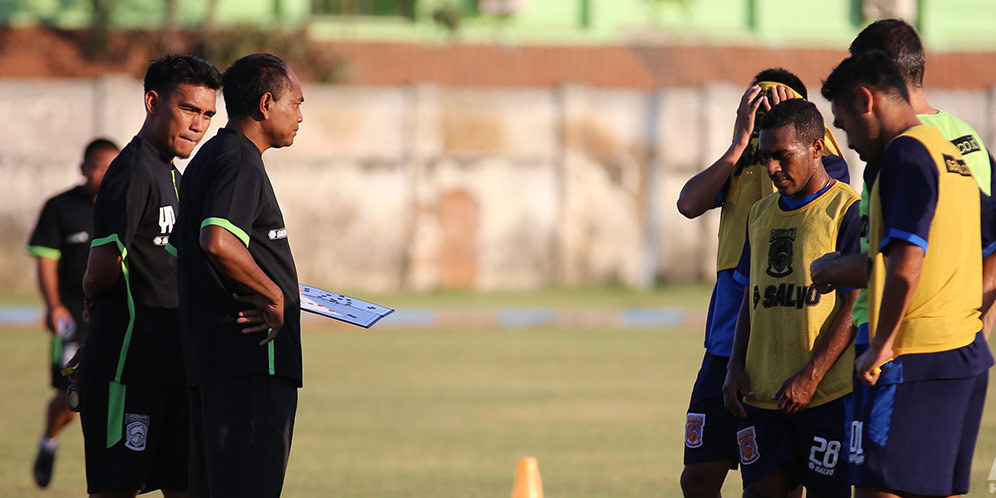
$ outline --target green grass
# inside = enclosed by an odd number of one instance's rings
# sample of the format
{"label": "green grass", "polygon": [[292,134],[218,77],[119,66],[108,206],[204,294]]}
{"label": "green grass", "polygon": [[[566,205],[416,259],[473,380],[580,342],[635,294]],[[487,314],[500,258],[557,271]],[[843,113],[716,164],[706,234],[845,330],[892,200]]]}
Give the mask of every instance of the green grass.
{"label": "green grass", "polygon": [[[305,387],[301,390],[296,428],[284,497],[500,497],[509,495],[518,457],[537,456],[546,497],[679,497],[684,414],[690,389],[701,357],[701,329],[693,328],[610,330],[570,330],[558,329],[453,331],[358,330],[339,332],[305,329]],[[43,404],[48,395],[45,365],[47,339],[40,330],[0,329],[6,360],[0,370],[0,496],[79,496],[84,490],[82,446],[78,423],[70,427],[62,438],[53,485],[46,491],[35,490],[29,471],[42,423]],[[972,483],[974,496],[989,496],[987,477],[996,453],[996,412],[991,391],[976,452]],[[724,489],[724,496],[739,496],[739,475],[732,473]],[[460,307],[474,298],[445,296],[434,301]],[[600,306],[608,299],[591,297],[587,305]],[[531,302],[510,297],[502,305]],[[657,304],[672,305],[659,294]],[[695,305],[704,308],[700,291]],[[694,293],[687,289],[674,295]]]}

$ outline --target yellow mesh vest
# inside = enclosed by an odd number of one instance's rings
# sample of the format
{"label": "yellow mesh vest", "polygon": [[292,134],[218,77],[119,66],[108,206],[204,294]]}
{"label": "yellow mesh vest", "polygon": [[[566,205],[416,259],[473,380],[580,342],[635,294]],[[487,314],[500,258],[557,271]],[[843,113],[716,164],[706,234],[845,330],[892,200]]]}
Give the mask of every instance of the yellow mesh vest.
{"label": "yellow mesh vest", "polygon": [[[860,197],[850,186],[838,181],[820,196],[801,208],[786,212],[778,206],[779,194],[769,195],[757,203],[751,211],[749,220],[750,254],[750,309],[751,331],[747,351],[746,368],[755,397],[745,401],[750,405],[767,409],[777,409],[777,400],[770,399],[780,388],[784,381],[801,370],[812,357],[812,352],[824,339],[844,303],[838,292],[820,294],[812,284],[809,269],[810,261],[836,249],[837,236],[847,210]],[[832,401],[850,392],[852,388],[853,347],[849,347],[822,379],[808,407],[814,407]]]}
{"label": "yellow mesh vest", "polygon": [[[982,293],[982,271],[979,187],[958,150],[935,128],[919,124],[899,135],[915,138],[925,146],[938,168],[938,198],[927,241],[928,245],[918,283],[894,341],[894,357],[904,354],[938,352],[960,348],[973,342],[975,335],[982,327],[979,310]],[[884,232],[879,182],[877,178],[870,192],[869,215],[869,255],[872,265],[868,288],[869,336],[873,340],[877,329],[888,258],[879,252]]]}
{"label": "yellow mesh vest", "polygon": [[[776,191],[767,173],[765,166],[760,163],[756,153],[759,130],[758,126],[765,112],[759,111],[755,121],[755,126],[748,146],[735,166],[729,180],[729,185],[721,209],[720,222],[718,234],[717,271],[736,268],[744,244],[747,216],[750,209],[758,200]],[[829,129],[826,127],[824,155],[833,155],[840,156],[840,148]],[[765,91],[778,84],[773,82],[759,82],[758,85]],[[802,96],[792,91],[798,99]]]}

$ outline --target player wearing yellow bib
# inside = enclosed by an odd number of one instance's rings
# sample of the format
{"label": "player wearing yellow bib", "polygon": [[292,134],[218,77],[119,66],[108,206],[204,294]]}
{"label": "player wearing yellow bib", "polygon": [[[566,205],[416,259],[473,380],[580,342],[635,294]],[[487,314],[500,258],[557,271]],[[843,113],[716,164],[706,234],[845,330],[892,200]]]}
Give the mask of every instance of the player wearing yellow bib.
{"label": "player wearing yellow bib", "polygon": [[[791,98],[806,98],[806,88],[795,75],[783,69],[772,68],[759,72],[740,100],[733,140],[726,153],[713,164],[689,180],[682,189],[676,206],[683,215],[694,219],[712,208],[721,207],[716,281],[707,317],[704,359],[693,388],[687,414],[683,472],[680,480],[685,497],[716,497],[730,468],[737,468],[738,452],[736,439],[737,421],[723,406],[722,386],[732,345],[737,315],[745,286],[733,279],[733,273],[744,244],[744,229],[749,209],[761,198],[776,191],[756,152],[759,130],[755,125],[771,107]],[[839,148],[830,132],[825,130],[823,163],[830,177],[849,183],[847,164],[839,155]]]}
{"label": "player wearing yellow bib", "polygon": [[[845,433],[845,407],[842,397],[851,391],[852,331],[849,312],[858,291],[844,288],[824,295],[811,282],[808,263],[831,250],[847,254],[857,252],[859,235],[858,196],[850,187],[829,177],[822,165],[823,138],[822,117],[814,104],[794,99],[775,106],[762,120],[758,151],[778,192],[762,199],[749,211],[747,238],[735,275],[746,284],[723,392],[726,407],[740,418],[737,436],[746,496],[785,496],[800,484],[807,488],[807,496],[836,497],[850,496],[846,460],[841,458]],[[744,408],[737,396],[743,394]]]}
{"label": "player wearing yellow bib", "polygon": [[979,187],[958,149],[937,130],[921,124],[913,110],[903,77],[884,51],[867,51],[840,62],[823,85],[822,94],[831,101],[836,125],[847,133],[849,145],[868,163],[869,197],[869,349],[856,360],[857,377],[871,388],[856,410],[850,452],[853,463],[851,473],[857,496],[945,496],[967,493],[973,451],[979,428],[992,357],[981,333],[982,276]]}

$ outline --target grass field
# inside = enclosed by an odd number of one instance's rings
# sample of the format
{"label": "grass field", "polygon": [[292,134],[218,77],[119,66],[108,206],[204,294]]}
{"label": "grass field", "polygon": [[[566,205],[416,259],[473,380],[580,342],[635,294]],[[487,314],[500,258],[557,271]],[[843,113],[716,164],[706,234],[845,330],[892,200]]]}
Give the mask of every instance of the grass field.
{"label": "grass field", "polygon": [[[540,329],[415,331],[399,330],[328,332],[313,327],[305,330],[305,388],[301,390],[295,435],[284,497],[508,497],[518,457],[538,457],[546,497],[679,497],[684,414],[691,385],[702,355],[700,328],[605,330]],[[63,436],[52,487],[44,492],[35,489],[29,470],[41,428],[42,405],[48,394],[44,365],[46,338],[38,329],[1,329],[6,360],[0,368],[0,497],[80,496],[84,489],[81,437],[76,423]],[[973,471],[973,496],[988,496],[988,474],[996,453],[996,412],[991,401],[984,420]],[[692,287],[633,298],[666,306],[705,306],[707,290]],[[477,297],[444,296],[412,298],[411,306],[518,305],[521,298],[510,295],[478,301]],[[630,303],[612,291],[594,292],[571,301],[568,291],[557,291],[550,300],[555,307],[578,302],[591,307]],[[725,496],[739,495],[739,477],[733,473],[724,491]]]}

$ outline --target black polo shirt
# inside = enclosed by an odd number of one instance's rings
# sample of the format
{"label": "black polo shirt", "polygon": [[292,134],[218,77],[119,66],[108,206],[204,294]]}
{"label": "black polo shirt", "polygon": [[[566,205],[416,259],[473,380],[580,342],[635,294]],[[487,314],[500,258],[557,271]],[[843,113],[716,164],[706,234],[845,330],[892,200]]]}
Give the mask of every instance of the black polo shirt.
{"label": "black polo shirt", "polygon": [[82,321],[81,315],[83,307],[82,279],[86,268],[93,229],[93,219],[94,207],[92,198],[82,186],[78,186],[49,199],[45,204],[29,241],[27,250],[33,256],[57,260],[57,268],[59,297],[62,302],[72,313],[78,330],[72,340],[82,341],[86,334],[86,325]]}
{"label": "black polo shirt", "polygon": [[121,272],[112,290],[97,301],[89,338],[85,343],[81,366],[90,376],[126,383],[178,384],[184,382],[178,332],[178,305],[174,258],[165,248],[174,227],[178,205],[177,193],[181,175],[171,163],[163,159],[152,144],[136,136],[119,154],[109,167],[101,185],[95,205],[94,236],[91,247],[112,244],[122,256]]}
{"label": "black polo shirt", "polygon": [[[180,195],[181,207],[173,242],[178,252],[178,271],[184,360],[190,383],[194,384],[255,374],[265,374],[285,377],[301,385],[300,303],[297,276],[282,214],[257,147],[241,133],[225,127],[205,144],[188,165]],[[251,306],[233,300],[232,294],[248,295],[252,292],[215,270],[199,245],[200,230],[207,225],[221,226],[241,240],[257,264],[283,291],[285,307],[283,327],[275,340],[260,347],[264,334],[242,334],[243,325],[236,324],[237,313]]]}

